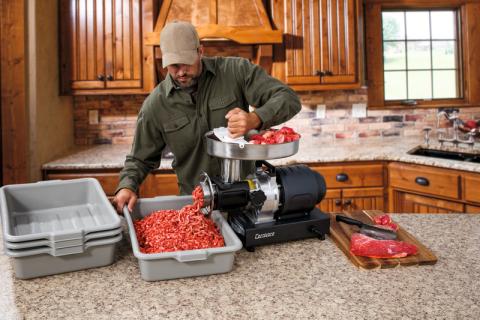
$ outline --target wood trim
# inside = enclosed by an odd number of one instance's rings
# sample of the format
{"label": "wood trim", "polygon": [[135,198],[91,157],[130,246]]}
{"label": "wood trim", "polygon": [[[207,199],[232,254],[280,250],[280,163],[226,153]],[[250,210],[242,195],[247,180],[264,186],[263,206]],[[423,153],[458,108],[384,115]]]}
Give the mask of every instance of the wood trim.
{"label": "wood trim", "polygon": [[366,62],[367,80],[368,88],[367,92],[368,96],[368,107],[376,106],[379,107],[384,107],[384,87],[383,68],[378,67],[383,65],[382,39],[381,26],[381,6],[378,4],[367,4],[365,12],[366,28]]}
{"label": "wood trim", "polygon": [[318,85],[320,84],[312,85],[289,85],[290,88],[298,92],[307,91],[316,91],[337,90],[342,90],[357,89],[361,88],[361,84],[362,83],[359,82],[350,84],[346,84]]}
{"label": "wood trim", "polygon": [[272,68],[272,64],[273,46],[271,45],[259,45],[257,50],[257,54],[255,58],[255,62],[256,64],[261,66],[268,74],[271,74]]}
{"label": "wood trim", "polygon": [[152,91],[156,85],[156,75],[155,68],[154,47],[149,46],[145,43],[143,39],[143,35],[152,32],[154,27],[155,1],[153,0],[142,0],[141,16],[142,26],[142,34],[140,40],[142,47],[141,55],[143,56],[142,85],[142,92],[148,93]]}
{"label": "wood trim", "polygon": [[158,33],[157,41],[155,45],[158,45],[160,37],[159,38],[160,33],[164,26],[167,16],[167,15],[170,10],[171,4],[172,4],[172,0],[164,0],[161,6],[161,10],[154,27],[154,33]]}
{"label": "wood trim", "polygon": [[149,94],[149,91],[145,90],[142,88],[133,89],[129,88],[119,88],[122,89],[116,88],[111,88],[109,89],[100,89],[102,90],[94,89],[88,89],[72,90],[71,95],[76,96],[101,95],[132,95],[141,94],[145,95]]}
{"label": "wood trim", "polygon": [[218,11],[217,0],[210,0],[209,3],[209,23],[212,24],[218,24]]}
{"label": "wood trim", "polygon": [[[233,27],[210,24],[211,25],[204,25],[196,27],[200,39],[209,38],[225,38],[243,44],[267,44],[282,43],[283,36],[281,30],[272,30],[255,27]],[[151,46],[159,46],[160,32],[154,31],[155,32],[146,33],[145,38],[145,44]]]}
{"label": "wood trim", "polygon": [[105,83],[105,87],[108,88],[112,89],[117,88],[139,88],[141,85],[141,80],[116,80],[112,81],[106,81]]}
{"label": "wood trim", "polygon": [[72,91],[71,84],[71,80],[73,76],[72,71],[74,68],[72,65],[76,59],[72,59],[72,52],[76,49],[70,46],[69,43],[75,44],[75,41],[71,41],[70,37],[73,33],[71,20],[73,21],[75,13],[73,8],[71,6],[71,1],[59,1],[59,29],[63,31],[58,33],[59,39],[59,58],[60,78],[59,85],[60,95],[70,95]]}
{"label": "wood trim", "polygon": [[464,30],[463,42],[464,56],[464,77],[465,89],[469,104],[473,104],[480,105],[480,54],[479,56],[480,48],[480,4],[478,1],[474,3],[469,3],[462,8],[462,15]]}
{"label": "wood trim", "polygon": [[1,43],[0,50],[1,62],[0,66],[1,74],[1,101],[2,155],[3,184],[23,183],[28,181],[29,174],[28,161],[29,157],[28,150],[28,118],[25,91],[26,86],[25,71],[25,1],[18,1],[0,0],[0,39]]}
{"label": "wood trim", "polygon": [[422,5],[430,7],[442,7],[450,5],[456,6],[468,3],[477,3],[479,0],[434,0],[436,1],[428,0],[364,0],[368,4],[380,4],[388,6],[388,5],[393,6],[402,6],[402,7],[410,5],[413,6],[418,6]]}

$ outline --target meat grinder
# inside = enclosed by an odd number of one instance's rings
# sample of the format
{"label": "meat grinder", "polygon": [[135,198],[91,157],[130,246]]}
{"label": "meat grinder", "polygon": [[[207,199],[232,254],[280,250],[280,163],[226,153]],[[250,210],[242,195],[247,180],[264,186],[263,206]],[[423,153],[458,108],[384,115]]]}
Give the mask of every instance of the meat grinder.
{"label": "meat grinder", "polygon": [[[256,246],[306,238],[317,237],[322,240],[329,231],[330,222],[329,216],[319,210],[316,206],[325,196],[326,188],[325,181],[322,176],[305,165],[293,165],[276,167],[265,160],[283,158],[293,155],[298,152],[299,141],[271,145],[241,144],[230,142],[222,142],[211,131],[205,134],[208,155],[221,158],[222,165],[221,176],[211,177],[203,172],[200,178],[200,183],[204,196],[204,206],[202,210],[206,215],[215,210],[227,213],[229,223],[241,240],[247,250],[253,251]],[[247,165],[247,161],[255,161],[255,169],[246,178],[241,177],[242,165]]]}

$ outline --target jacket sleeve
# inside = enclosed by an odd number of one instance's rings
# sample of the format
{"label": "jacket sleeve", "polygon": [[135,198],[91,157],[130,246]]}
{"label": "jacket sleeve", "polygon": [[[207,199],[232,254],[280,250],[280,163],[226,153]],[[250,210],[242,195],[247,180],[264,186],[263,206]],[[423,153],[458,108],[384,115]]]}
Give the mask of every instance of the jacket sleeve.
{"label": "jacket sleeve", "polygon": [[255,112],[260,118],[262,122],[261,129],[267,129],[271,127],[287,121],[301,110],[301,104],[299,99],[295,92],[289,87],[280,81],[268,75],[260,66],[252,64],[246,59],[240,59],[240,70],[237,74],[241,76],[238,80],[243,87],[245,97],[248,103],[252,106],[256,108]]}
{"label": "jacket sleeve", "polygon": [[124,167],[120,173],[120,181],[118,186],[116,192],[123,188],[127,188],[137,193],[140,185],[149,173],[160,165],[161,153],[165,146],[164,140],[159,129],[150,113],[144,111],[144,105],[138,116],[136,129],[131,151],[126,157]]}

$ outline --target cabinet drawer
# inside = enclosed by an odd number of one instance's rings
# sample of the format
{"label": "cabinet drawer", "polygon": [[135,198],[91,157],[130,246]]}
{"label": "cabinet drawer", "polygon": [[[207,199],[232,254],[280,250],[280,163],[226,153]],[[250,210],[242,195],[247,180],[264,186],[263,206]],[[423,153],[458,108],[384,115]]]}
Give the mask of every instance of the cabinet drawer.
{"label": "cabinet drawer", "polygon": [[46,177],[49,180],[54,180],[59,179],[64,180],[69,179],[90,178],[94,178],[98,180],[104,191],[107,196],[114,196],[116,188],[118,187],[119,179],[119,173],[48,173]]}
{"label": "cabinet drawer", "polygon": [[405,189],[411,191],[458,199],[460,192],[459,174],[446,170],[432,168],[428,167],[412,165],[408,165],[400,163],[393,163],[389,165],[389,178],[390,186],[393,187]]}
{"label": "cabinet drawer", "polygon": [[480,214],[480,207],[478,206],[476,206],[466,205],[465,210],[466,213],[471,213]]}
{"label": "cabinet drawer", "polygon": [[326,181],[327,189],[334,188],[363,187],[379,187],[383,186],[383,166],[380,164],[367,164],[363,165],[354,165],[315,167],[311,168],[323,175]]}
{"label": "cabinet drawer", "polygon": [[464,186],[464,190],[465,200],[468,201],[480,203],[480,176],[468,176],[468,175],[464,177],[465,184]]}
{"label": "cabinet drawer", "polygon": [[141,197],[153,197],[167,195],[178,195],[179,193],[178,182],[176,174],[164,173],[153,173],[149,174],[141,186],[139,192]]}

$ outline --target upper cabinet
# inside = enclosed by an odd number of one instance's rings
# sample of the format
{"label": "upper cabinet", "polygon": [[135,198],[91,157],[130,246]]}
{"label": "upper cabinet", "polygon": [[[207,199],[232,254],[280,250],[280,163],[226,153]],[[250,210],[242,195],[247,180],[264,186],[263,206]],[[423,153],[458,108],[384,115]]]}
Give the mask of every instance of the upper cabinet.
{"label": "upper cabinet", "polygon": [[284,36],[284,42],[282,46],[275,46],[273,75],[282,80],[296,90],[319,90],[360,88],[360,78],[359,74],[360,66],[360,32],[361,10],[358,0],[315,0],[309,1],[287,0],[271,0],[271,6],[274,23],[277,28],[283,30]]}
{"label": "upper cabinet", "polygon": [[60,2],[60,53],[61,93],[78,95],[91,94],[110,94],[147,93],[154,88],[153,48],[143,45],[143,34],[153,30],[153,0],[66,0]]}

